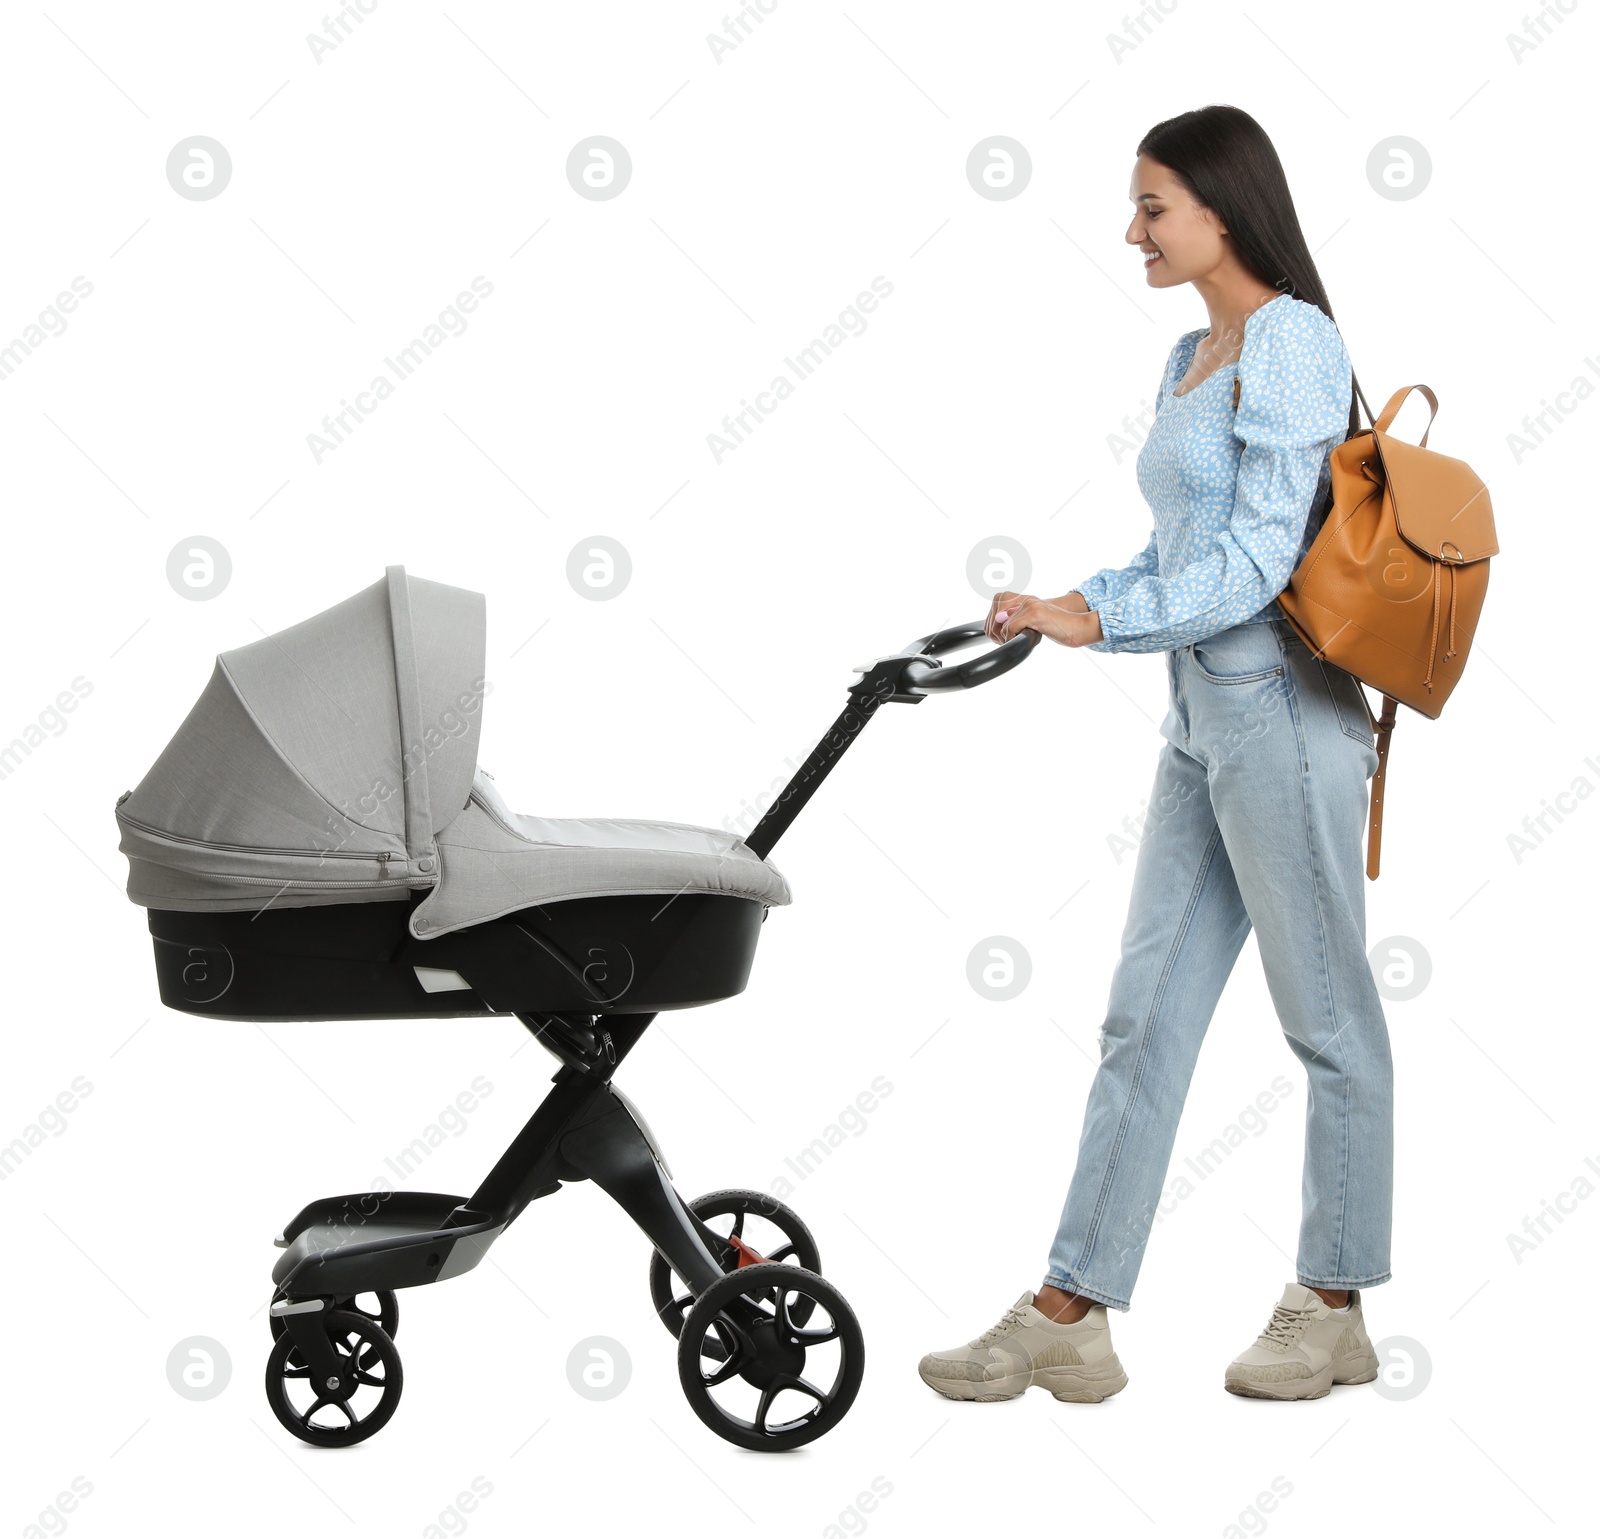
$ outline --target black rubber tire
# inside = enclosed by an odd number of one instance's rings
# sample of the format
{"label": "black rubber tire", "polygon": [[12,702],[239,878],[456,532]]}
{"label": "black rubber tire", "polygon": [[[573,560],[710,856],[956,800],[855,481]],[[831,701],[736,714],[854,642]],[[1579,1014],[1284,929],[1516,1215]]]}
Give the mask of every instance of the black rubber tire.
{"label": "black rubber tire", "polygon": [[[820,1253],[813,1235],[792,1208],[769,1194],[747,1189],[724,1189],[702,1195],[687,1205],[703,1222],[726,1215],[754,1214],[771,1223],[783,1232],[786,1241],[769,1260],[802,1267],[814,1273],[821,1273]],[[649,1284],[652,1303],[658,1318],[675,1338],[680,1335],[684,1317],[694,1301],[691,1291],[677,1291],[673,1284],[683,1285],[659,1251],[652,1251],[649,1269]],[[734,1269],[737,1258],[729,1246],[719,1258],[726,1272]],[[807,1306],[796,1322],[803,1325],[811,1312]]]}
{"label": "black rubber tire", "polygon": [[[801,1446],[825,1434],[844,1417],[857,1395],[864,1371],[864,1340],[854,1313],[834,1286],[812,1271],[780,1264],[755,1264],[725,1275],[705,1291],[685,1317],[678,1350],[680,1382],[695,1414],[721,1438],[753,1451],[778,1452]],[[765,1388],[754,1423],[735,1414],[714,1400],[702,1363],[703,1355],[720,1362],[711,1377],[720,1383],[736,1375]],[[761,1328],[762,1338],[790,1357],[799,1348],[799,1367],[778,1370],[760,1356],[756,1340],[729,1306],[742,1297],[774,1303]],[[781,1384],[785,1379],[817,1401],[810,1413],[768,1430],[764,1415]],[[833,1383],[822,1390],[803,1378],[805,1353],[822,1340],[839,1339],[842,1354]],[[777,1306],[791,1292],[810,1299],[832,1319],[832,1327],[793,1326],[788,1311]]]}
{"label": "black rubber tire", "polygon": [[403,1387],[403,1374],[399,1354],[388,1334],[367,1315],[346,1310],[334,1310],[319,1318],[330,1339],[335,1341],[342,1358],[355,1360],[355,1374],[361,1385],[381,1385],[380,1397],[368,1413],[357,1419],[349,1406],[354,1390],[341,1402],[350,1423],[343,1427],[314,1426],[310,1420],[324,1405],[341,1403],[321,1395],[301,1414],[289,1400],[285,1381],[290,1378],[309,1378],[310,1369],[289,1363],[295,1345],[287,1330],[274,1344],[267,1364],[265,1385],[268,1402],[279,1422],[296,1437],[317,1447],[343,1447],[365,1440],[381,1429],[395,1413]]}

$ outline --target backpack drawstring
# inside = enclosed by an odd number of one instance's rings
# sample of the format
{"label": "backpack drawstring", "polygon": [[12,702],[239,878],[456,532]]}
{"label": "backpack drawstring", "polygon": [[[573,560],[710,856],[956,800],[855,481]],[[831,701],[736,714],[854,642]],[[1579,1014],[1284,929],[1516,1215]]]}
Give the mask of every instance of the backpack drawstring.
{"label": "backpack drawstring", "polygon": [[1445,567],[1449,571],[1450,595],[1448,618],[1449,648],[1443,655],[1443,660],[1448,660],[1456,655],[1455,637],[1456,587],[1454,563],[1434,562],[1433,566],[1432,597],[1432,627],[1430,642],[1428,672],[1423,682],[1430,694],[1433,688],[1432,681],[1439,625],[1439,602],[1440,568]]}
{"label": "backpack drawstring", "polygon": [[1453,564],[1450,568],[1451,594],[1449,617],[1449,649],[1445,654],[1446,661],[1456,655],[1455,638],[1456,579],[1455,574],[1456,569]]}

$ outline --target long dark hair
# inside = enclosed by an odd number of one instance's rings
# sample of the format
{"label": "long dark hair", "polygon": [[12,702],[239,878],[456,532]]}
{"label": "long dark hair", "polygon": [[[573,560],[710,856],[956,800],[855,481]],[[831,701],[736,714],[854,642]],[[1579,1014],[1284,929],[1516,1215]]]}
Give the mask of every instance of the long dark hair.
{"label": "long dark hair", "polygon": [[[1141,140],[1136,150],[1168,168],[1200,204],[1215,212],[1226,226],[1243,265],[1261,282],[1316,306],[1334,321],[1332,308],[1305,240],[1281,162],[1270,138],[1251,115],[1231,105],[1211,104],[1157,123]],[[1348,427],[1349,435],[1361,430],[1353,380]]]}

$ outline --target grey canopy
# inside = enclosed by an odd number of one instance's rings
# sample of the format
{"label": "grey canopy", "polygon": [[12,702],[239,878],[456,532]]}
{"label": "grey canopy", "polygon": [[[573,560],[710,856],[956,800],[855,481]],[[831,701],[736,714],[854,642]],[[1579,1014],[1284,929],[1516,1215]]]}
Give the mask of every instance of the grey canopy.
{"label": "grey canopy", "polygon": [[384,580],[298,625],[219,656],[204,692],[145,778],[116,804],[123,852],[129,861],[128,897],[147,907],[177,910],[241,910],[404,899],[418,889],[432,889],[410,914],[411,933],[425,939],[532,905],[583,896],[694,891],[733,894],[777,906],[791,901],[786,879],[733,833],[674,822],[589,818],[549,819],[512,814],[476,761],[486,682],[484,598],[477,593],[409,576],[392,566]]}

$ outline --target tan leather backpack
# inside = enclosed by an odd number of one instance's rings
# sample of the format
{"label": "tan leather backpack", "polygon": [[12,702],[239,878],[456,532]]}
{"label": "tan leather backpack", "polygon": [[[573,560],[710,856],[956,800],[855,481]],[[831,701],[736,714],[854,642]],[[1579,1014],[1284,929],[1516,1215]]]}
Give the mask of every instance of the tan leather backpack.
{"label": "tan leather backpack", "polygon": [[[1397,701],[1436,720],[1461,676],[1486,593],[1490,557],[1499,553],[1490,500],[1485,484],[1465,462],[1425,448],[1439,402],[1429,386],[1400,387],[1371,427],[1353,433],[1330,454],[1332,500],[1324,524],[1277,602],[1307,647],[1383,695],[1383,715],[1375,718],[1362,693],[1376,738],[1378,766],[1372,778],[1366,876],[1378,877],[1385,772]],[[1433,411],[1418,445],[1390,436],[1388,429],[1412,389],[1425,396]],[[1370,422],[1371,410],[1352,377],[1357,396]]]}

